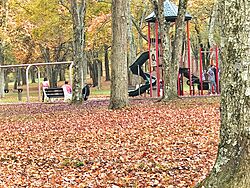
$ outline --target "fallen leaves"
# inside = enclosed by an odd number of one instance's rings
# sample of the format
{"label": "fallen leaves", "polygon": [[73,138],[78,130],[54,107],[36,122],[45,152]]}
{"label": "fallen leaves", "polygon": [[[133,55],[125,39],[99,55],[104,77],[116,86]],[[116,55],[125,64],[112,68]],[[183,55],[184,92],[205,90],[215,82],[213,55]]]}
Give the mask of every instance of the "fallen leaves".
{"label": "fallen leaves", "polygon": [[129,108],[114,111],[108,110],[109,100],[89,101],[81,106],[75,106],[63,103],[55,104],[45,104],[9,105],[0,106],[0,160],[0,185],[5,187],[12,186],[47,187],[59,186],[66,187],[185,187],[191,187],[205,176],[212,167],[216,157],[218,140],[219,124],[219,102],[214,99],[183,99],[165,104],[157,103],[151,100],[133,100]]}

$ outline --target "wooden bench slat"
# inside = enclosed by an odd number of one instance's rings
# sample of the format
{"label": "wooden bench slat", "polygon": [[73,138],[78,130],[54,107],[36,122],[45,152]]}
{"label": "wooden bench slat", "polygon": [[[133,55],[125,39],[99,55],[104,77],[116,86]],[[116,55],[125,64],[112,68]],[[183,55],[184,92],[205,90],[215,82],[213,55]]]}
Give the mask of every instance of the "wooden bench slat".
{"label": "wooden bench slat", "polygon": [[63,88],[46,88],[45,91],[47,97],[50,98],[64,98],[64,93]]}

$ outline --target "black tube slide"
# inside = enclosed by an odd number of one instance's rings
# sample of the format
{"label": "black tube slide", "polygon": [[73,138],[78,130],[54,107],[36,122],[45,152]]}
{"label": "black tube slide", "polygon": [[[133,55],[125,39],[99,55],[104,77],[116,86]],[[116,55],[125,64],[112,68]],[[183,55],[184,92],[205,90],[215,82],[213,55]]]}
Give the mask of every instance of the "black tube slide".
{"label": "black tube slide", "polygon": [[[137,96],[146,92],[150,87],[150,74],[146,73],[144,73],[142,69],[142,65],[149,59],[149,52],[147,51],[145,52],[143,52],[129,68],[133,74],[141,76],[146,82],[145,84],[141,85],[137,89],[129,91],[129,96]],[[156,79],[153,75],[152,77],[152,86],[155,86],[156,84]]]}
{"label": "black tube slide", "polygon": [[[188,80],[187,81],[187,85],[191,84],[190,83],[189,70],[188,68],[179,68],[179,73],[184,75],[184,78],[185,76]],[[192,85],[195,84],[200,84],[200,81],[198,77],[192,74],[191,77],[192,81]]]}

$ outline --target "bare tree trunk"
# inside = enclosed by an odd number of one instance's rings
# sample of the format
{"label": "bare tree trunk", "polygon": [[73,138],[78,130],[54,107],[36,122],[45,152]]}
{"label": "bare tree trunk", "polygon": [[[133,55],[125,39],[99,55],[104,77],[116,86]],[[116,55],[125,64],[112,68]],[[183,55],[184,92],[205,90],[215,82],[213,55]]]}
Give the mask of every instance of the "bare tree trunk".
{"label": "bare tree trunk", "polygon": [[[5,82],[4,84],[5,80],[4,73],[4,69],[2,68],[0,68],[0,98],[3,98],[4,96],[4,90]],[[4,63],[4,53],[2,41],[0,39],[0,65],[3,65]]]}
{"label": "bare tree trunk", "polygon": [[61,66],[61,67],[59,71],[60,71],[59,76],[59,80],[61,81],[65,81],[66,79],[65,75],[65,71],[66,67],[62,65]]}
{"label": "bare tree trunk", "polygon": [[1,67],[0,69],[0,98],[3,98],[4,96],[4,71]]}
{"label": "bare tree trunk", "polygon": [[112,0],[112,43],[111,66],[111,95],[109,108],[114,109],[119,109],[128,106],[128,91],[127,58],[127,31],[128,9],[128,0]]}
{"label": "bare tree trunk", "polygon": [[[1,3],[2,9],[1,13],[1,18],[0,27],[1,31],[0,31],[2,36],[6,33],[8,20],[9,6],[8,0],[2,0]],[[4,49],[5,47],[5,39],[2,39],[2,37],[0,39],[0,65],[4,65],[5,57]],[[4,69],[0,68],[0,98],[3,98],[4,96]]]}
{"label": "bare tree trunk", "polygon": [[76,104],[82,102],[82,89],[83,83],[81,82],[87,78],[82,78],[83,74],[83,69],[87,69],[87,64],[83,61],[85,61],[84,55],[85,51],[85,23],[86,5],[86,1],[82,0],[79,2],[76,0],[72,0],[70,1],[71,5],[71,11],[73,23],[74,39],[74,66],[73,87],[73,91],[72,102]]}
{"label": "bare tree trunk", "polygon": [[210,46],[213,47],[217,44],[216,43],[214,39],[214,38],[215,22],[217,17],[218,7],[218,2],[215,1],[214,4],[210,20],[209,29],[208,37],[209,43]]}
{"label": "bare tree trunk", "polygon": [[98,58],[97,63],[97,78],[98,82],[97,89],[100,90],[101,88],[101,71],[102,73],[101,69],[102,63]]}
{"label": "bare tree trunk", "polygon": [[37,68],[33,67],[30,69],[31,73],[31,81],[32,83],[36,83],[35,78],[36,80],[36,69]]}
{"label": "bare tree trunk", "polygon": [[[128,0],[128,18],[128,42],[129,46],[128,53],[128,66],[129,66],[135,61],[136,57],[136,47],[135,43],[134,36],[132,28],[132,17],[130,3],[131,5],[131,0]],[[130,70],[128,73],[128,81],[129,85],[135,85],[136,83],[136,77]]]}
{"label": "bare tree trunk", "polygon": [[8,72],[6,69],[4,72],[4,81],[5,81],[4,86],[4,90],[7,89],[5,90],[9,90],[9,83]]}
{"label": "bare tree trunk", "polygon": [[196,187],[227,188],[250,188],[250,109],[250,29],[250,1],[238,0],[221,0],[221,5],[220,10],[225,10],[220,14],[223,14],[223,30],[222,32],[225,45],[222,49],[222,73],[221,112],[221,118],[220,141],[216,163],[208,177]]}
{"label": "bare tree trunk", "polygon": [[109,46],[105,44],[104,47],[104,54],[105,58],[104,56],[105,62],[105,71],[106,81],[110,81],[110,76],[109,61],[108,52]]}
{"label": "bare tree trunk", "polygon": [[176,21],[176,28],[174,42],[173,48],[171,56],[171,62],[169,66],[168,73],[167,71],[165,75],[170,78],[165,81],[165,90],[163,98],[163,100],[170,100],[178,97],[177,90],[177,82],[179,66],[180,59],[181,57],[183,41],[183,37],[185,22],[185,17],[187,6],[187,1],[189,0],[179,0],[178,15]]}
{"label": "bare tree trunk", "polygon": [[22,84],[25,85],[27,84],[26,79],[26,69],[25,68],[21,68],[21,74]]}
{"label": "bare tree trunk", "polygon": [[[50,49],[46,46],[41,45],[43,44],[39,44],[39,47],[44,60],[44,62],[48,63],[51,62],[50,51]],[[53,72],[52,68],[53,69],[52,65],[47,65],[46,68],[46,76],[50,83],[50,87],[54,86],[55,85],[56,85],[53,80],[52,77],[52,70]],[[27,81],[28,83],[28,80]]]}

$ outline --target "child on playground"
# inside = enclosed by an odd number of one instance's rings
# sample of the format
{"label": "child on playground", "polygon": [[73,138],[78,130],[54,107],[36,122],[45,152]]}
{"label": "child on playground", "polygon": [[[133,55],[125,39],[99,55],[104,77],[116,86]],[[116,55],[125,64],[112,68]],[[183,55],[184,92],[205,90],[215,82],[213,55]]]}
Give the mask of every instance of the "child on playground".
{"label": "child on playground", "polygon": [[43,103],[46,96],[45,91],[46,88],[49,88],[49,82],[47,78],[45,77],[42,83],[42,90],[43,92],[42,97],[42,101]]}

